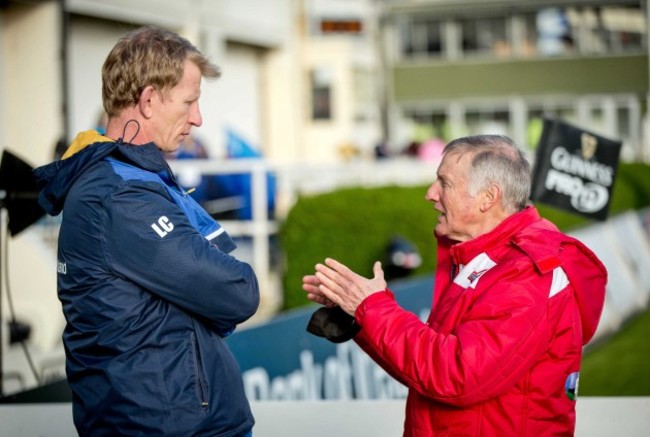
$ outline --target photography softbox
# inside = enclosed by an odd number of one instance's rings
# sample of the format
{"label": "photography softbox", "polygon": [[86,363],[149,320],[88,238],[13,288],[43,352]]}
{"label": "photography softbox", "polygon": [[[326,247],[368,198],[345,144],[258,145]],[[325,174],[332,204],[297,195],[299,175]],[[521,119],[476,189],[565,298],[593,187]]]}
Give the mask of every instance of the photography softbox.
{"label": "photography softbox", "polygon": [[37,201],[39,192],[31,166],[7,150],[4,149],[0,166],[0,207],[7,209],[8,221],[7,225],[11,235],[15,236],[45,215],[45,211],[39,206]]}
{"label": "photography softbox", "polygon": [[[37,202],[39,191],[31,166],[7,150],[4,150],[0,164],[0,208],[5,209],[8,217],[6,223],[9,234],[15,236],[40,219],[46,213]],[[15,319],[12,306],[10,306],[11,319],[9,323],[10,339],[12,343],[16,341],[21,342],[27,339],[31,330],[30,326]],[[0,398],[3,394],[3,342],[0,340]],[[6,264],[0,260],[0,284],[6,277]],[[2,305],[3,297],[0,292],[0,339],[3,339],[2,330],[3,326],[2,311]],[[5,226],[4,215],[0,214],[0,225]],[[7,281],[6,287],[9,296],[9,285]],[[5,250],[0,250],[0,255],[4,252],[6,256]],[[4,232],[0,232],[1,237]]]}
{"label": "photography softbox", "polygon": [[538,144],[532,178],[531,201],[542,203],[596,220],[605,220],[607,217],[617,171],[622,143],[582,129],[558,119],[544,118],[542,135]]}

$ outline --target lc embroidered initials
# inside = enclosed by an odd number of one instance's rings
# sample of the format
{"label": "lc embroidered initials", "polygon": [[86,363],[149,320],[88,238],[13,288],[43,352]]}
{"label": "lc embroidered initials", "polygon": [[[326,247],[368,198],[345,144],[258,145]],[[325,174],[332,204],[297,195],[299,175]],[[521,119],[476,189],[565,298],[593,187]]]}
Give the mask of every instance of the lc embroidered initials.
{"label": "lc embroidered initials", "polygon": [[161,216],[156,223],[151,224],[151,226],[158,235],[162,238],[166,236],[170,232],[174,229],[174,225],[169,220],[166,216]]}

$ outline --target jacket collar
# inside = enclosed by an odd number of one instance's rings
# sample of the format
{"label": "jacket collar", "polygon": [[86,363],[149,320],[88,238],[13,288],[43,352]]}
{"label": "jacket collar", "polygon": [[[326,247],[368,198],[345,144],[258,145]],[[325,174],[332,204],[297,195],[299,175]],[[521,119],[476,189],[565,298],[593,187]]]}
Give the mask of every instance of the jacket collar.
{"label": "jacket collar", "polygon": [[[135,145],[125,142],[120,139],[116,141],[110,138],[104,136],[93,130],[89,130],[78,134],[68,148],[62,158],[62,161],[75,157],[75,155],[79,155],[78,159],[88,158],[92,161],[101,155],[106,153],[95,149],[108,147],[111,153],[117,154],[127,161],[147,170],[155,172],[159,172],[167,168],[166,162],[162,153],[153,142],[142,145]],[[83,158],[80,156],[87,155]]]}
{"label": "jacket collar", "polygon": [[122,161],[132,164],[145,170],[157,173],[169,170],[163,155],[154,143],[149,143],[142,145],[134,145],[120,141],[115,141],[94,131],[85,131],[77,135],[64,155],[63,159],[35,169],[34,174],[39,186],[42,190],[39,196],[39,203],[44,210],[52,215],[58,214],[61,210],[68,192],[76,180],[88,169],[96,163],[109,156],[113,156]]}
{"label": "jacket collar", "polygon": [[452,244],[450,248],[450,253],[456,264],[466,264],[488,248],[500,246],[511,240],[514,234],[524,228],[542,219],[534,207],[530,206],[508,217],[504,220],[491,231],[471,240],[455,244],[448,239],[446,244]]}

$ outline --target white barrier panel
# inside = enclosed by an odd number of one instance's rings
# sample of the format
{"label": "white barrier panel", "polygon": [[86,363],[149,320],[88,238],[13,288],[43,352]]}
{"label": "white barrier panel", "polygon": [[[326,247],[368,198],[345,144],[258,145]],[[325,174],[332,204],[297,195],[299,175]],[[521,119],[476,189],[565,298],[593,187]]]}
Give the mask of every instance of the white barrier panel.
{"label": "white barrier panel", "polygon": [[608,281],[605,300],[605,306],[594,340],[604,335],[610,334],[618,330],[625,318],[635,311],[634,299],[630,290],[634,290],[635,285],[633,279],[628,273],[620,258],[612,248],[608,241],[603,237],[605,224],[601,224],[573,231],[571,235],[579,240],[594,252],[607,268],[608,274]]}
{"label": "white barrier panel", "polygon": [[610,242],[620,248],[620,252],[625,262],[639,285],[638,291],[640,304],[645,308],[648,304],[650,297],[650,236],[643,227],[640,214],[646,214],[650,215],[650,210],[646,210],[640,213],[633,211],[629,211],[616,217],[609,224],[608,228],[609,232]]}
{"label": "white barrier panel", "polygon": [[612,218],[606,222],[579,229],[569,233],[574,237],[581,241],[595,253],[607,268],[608,274],[608,280],[605,305],[597,331],[592,341],[595,341],[608,334],[615,332],[627,318],[641,311],[647,307],[650,290],[650,243],[637,212],[631,211]]}
{"label": "white barrier panel", "polygon": [[[253,432],[254,437],[401,437],[404,414],[404,401],[338,401],[286,402],[260,402],[251,404],[257,422]],[[577,418],[576,437],[647,436],[650,428],[650,397],[582,397],[577,404]],[[72,422],[70,404],[19,404],[13,405],[0,405],[1,436],[7,437],[38,436],[49,437],[68,437],[76,435]]]}

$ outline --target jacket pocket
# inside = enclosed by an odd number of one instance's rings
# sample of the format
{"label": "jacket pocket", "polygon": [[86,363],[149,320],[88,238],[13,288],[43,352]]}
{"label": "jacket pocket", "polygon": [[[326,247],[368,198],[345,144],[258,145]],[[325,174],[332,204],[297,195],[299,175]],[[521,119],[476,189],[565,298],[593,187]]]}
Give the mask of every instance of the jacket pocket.
{"label": "jacket pocket", "polygon": [[191,341],[193,360],[196,388],[197,394],[201,407],[205,409],[209,406],[208,397],[208,393],[205,376],[203,370],[201,363],[201,357],[195,332],[191,332]]}

